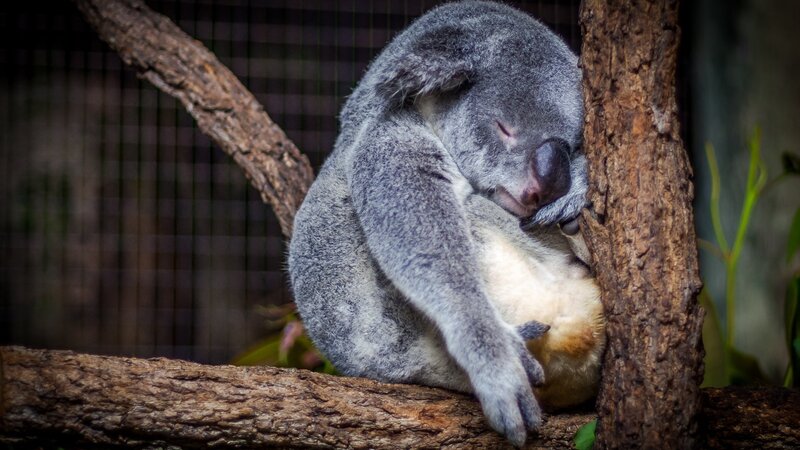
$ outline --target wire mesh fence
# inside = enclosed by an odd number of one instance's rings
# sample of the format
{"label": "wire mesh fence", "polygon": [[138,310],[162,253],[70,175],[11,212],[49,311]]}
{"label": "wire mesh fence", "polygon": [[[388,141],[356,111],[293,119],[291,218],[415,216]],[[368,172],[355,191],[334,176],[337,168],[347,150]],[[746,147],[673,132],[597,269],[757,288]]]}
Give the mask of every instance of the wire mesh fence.
{"label": "wire mesh fence", "polygon": [[[237,167],[202,134],[178,102],[142,80],[97,38],[69,1],[7,2],[0,9],[0,168],[0,342],[110,354],[176,357],[211,363],[225,362],[265,332],[258,306],[291,302],[284,266],[285,242],[269,207],[263,204]],[[147,4],[176,22],[187,33],[206,44],[242,81],[317,168],[331,149],[337,133],[337,112],[369,63],[392,36],[438,2],[417,0],[336,2],[323,0],[242,2],[220,1],[154,1]],[[511,2],[542,20],[579,51],[578,0],[562,1]]]}

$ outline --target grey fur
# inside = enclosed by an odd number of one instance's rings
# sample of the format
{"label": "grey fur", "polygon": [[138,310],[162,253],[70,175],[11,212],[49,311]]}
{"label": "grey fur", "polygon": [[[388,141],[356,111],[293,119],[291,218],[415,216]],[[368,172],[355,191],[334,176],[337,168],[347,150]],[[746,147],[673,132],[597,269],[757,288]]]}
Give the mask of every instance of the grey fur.
{"label": "grey fur", "polygon": [[[551,224],[573,218],[583,206],[586,188],[585,163],[580,147],[583,112],[577,59],[560,39],[531,17],[504,5],[486,2],[463,2],[443,5],[423,16],[393,40],[373,62],[341,113],[342,129],[334,148],[296,217],[289,255],[289,271],[298,308],[312,339],[342,373],[393,382],[418,383],[476,393],[490,424],[518,446],[525,442],[526,432],[541,425],[541,413],[530,386],[543,383],[542,367],[530,355],[516,329],[500,319],[485,292],[478,261],[482,231],[488,227],[506,233],[538,257],[549,252],[558,257],[570,251],[554,234],[523,235],[518,219],[483,197],[493,197],[499,184],[514,190],[525,184],[532,151],[545,139],[556,138],[568,143],[571,181],[567,194],[539,210],[532,219],[536,224]],[[495,121],[502,120],[519,131],[513,145],[500,141]]]}

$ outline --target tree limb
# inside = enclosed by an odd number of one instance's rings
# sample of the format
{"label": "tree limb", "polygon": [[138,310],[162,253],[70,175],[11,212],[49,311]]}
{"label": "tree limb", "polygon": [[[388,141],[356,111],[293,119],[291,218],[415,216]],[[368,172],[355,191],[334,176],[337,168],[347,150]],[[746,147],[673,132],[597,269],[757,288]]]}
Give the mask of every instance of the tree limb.
{"label": "tree limb", "polygon": [[[177,360],[96,356],[62,351],[0,346],[0,443],[32,445],[160,447],[203,448],[209,446],[236,448],[275,446],[286,448],[508,448],[508,444],[487,426],[478,403],[468,396],[439,389],[418,386],[385,384],[361,378],[337,377],[302,370],[259,367],[209,366]],[[800,446],[800,392],[776,388],[757,389],[705,389],[701,427],[709,448],[788,448]],[[561,414],[548,417],[540,434],[530,441],[527,448],[570,448],[575,431],[593,418],[593,414]]]}
{"label": "tree limb", "polygon": [[162,91],[180,100],[197,122],[201,130],[213,139],[241,167],[252,184],[260,193],[263,200],[272,206],[285,237],[291,236],[293,219],[313,179],[313,173],[308,160],[270,118],[255,98],[230,71],[207,49],[198,41],[187,35],[165,16],[153,12],[141,0],[74,0],[80,11],[102,39],[118,52],[125,63],[135,68],[141,77],[147,79]]}
{"label": "tree limb", "polygon": [[[332,376],[301,370],[258,367],[208,366],[177,360],[94,356],[63,351],[25,349],[20,347],[1,347],[3,404],[0,442],[83,444],[142,446],[174,445],[186,448],[275,446],[301,448],[506,448],[508,443],[486,426],[479,405],[470,397],[444,390],[408,385],[385,384],[366,379]],[[565,415],[549,420],[537,445],[547,447],[568,447],[576,429],[591,418],[587,415]]]}

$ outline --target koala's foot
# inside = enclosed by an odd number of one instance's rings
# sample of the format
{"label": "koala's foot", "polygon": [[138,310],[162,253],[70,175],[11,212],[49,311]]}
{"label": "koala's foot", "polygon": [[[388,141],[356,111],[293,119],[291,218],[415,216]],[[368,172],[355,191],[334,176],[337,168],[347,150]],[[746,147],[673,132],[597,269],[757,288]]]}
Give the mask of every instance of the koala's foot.
{"label": "koala's foot", "polygon": [[481,404],[485,416],[491,427],[503,435],[517,448],[525,444],[527,432],[538,429],[542,422],[542,412],[530,386],[541,386],[544,382],[544,373],[541,365],[530,354],[521,339],[514,335],[513,344],[515,354],[497,358],[498,364],[491,364],[483,367],[478,373],[470,377],[475,393]]}

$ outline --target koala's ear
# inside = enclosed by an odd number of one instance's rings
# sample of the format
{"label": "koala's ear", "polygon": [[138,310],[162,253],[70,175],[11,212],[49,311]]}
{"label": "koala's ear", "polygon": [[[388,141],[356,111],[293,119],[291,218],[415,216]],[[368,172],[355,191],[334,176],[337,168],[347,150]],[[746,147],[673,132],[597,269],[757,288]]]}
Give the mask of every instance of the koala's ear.
{"label": "koala's ear", "polygon": [[461,28],[446,26],[426,32],[417,38],[411,48],[402,50],[390,58],[380,76],[377,86],[377,93],[396,105],[401,105],[409,99],[426,94],[441,93],[455,89],[467,83],[473,76],[474,70],[472,64],[466,56],[468,50],[462,46],[468,41],[465,37],[466,32]]}

